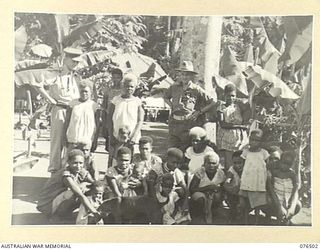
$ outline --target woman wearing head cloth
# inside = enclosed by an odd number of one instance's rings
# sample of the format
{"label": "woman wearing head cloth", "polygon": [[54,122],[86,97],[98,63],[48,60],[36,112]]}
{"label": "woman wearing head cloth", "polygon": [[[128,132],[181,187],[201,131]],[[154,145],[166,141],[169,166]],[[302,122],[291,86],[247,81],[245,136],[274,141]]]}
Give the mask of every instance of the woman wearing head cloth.
{"label": "woman wearing head cloth", "polygon": [[219,126],[217,136],[217,147],[221,150],[224,157],[226,171],[232,164],[232,156],[233,152],[239,150],[248,142],[247,129],[247,123],[250,117],[251,112],[248,106],[236,99],[236,87],[232,84],[226,85],[224,90],[225,102],[221,104],[220,108],[218,109],[219,121]]}

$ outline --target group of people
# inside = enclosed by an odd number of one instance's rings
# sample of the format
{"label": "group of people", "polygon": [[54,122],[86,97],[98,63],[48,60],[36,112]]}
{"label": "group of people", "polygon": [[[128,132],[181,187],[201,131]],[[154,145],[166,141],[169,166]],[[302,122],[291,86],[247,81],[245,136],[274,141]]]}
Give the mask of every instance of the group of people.
{"label": "group of people", "polygon": [[[91,98],[95,91],[93,82],[81,79],[77,81],[70,71],[75,66],[79,53],[73,49],[66,49],[64,63],[68,74],[51,81],[48,93],[41,85],[39,90],[54,107],[51,114],[51,142],[49,171],[52,175],[39,194],[37,209],[52,218],[69,219],[77,215],[75,220],[77,224],[133,223],[180,224],[213,224],[218,216],[223,216],[228,223],[248,223],[248,214],[254,209],[257,219],[261,210],[267,217],[276,216],[279,222],[288,224],[301,207],[298,198],[298,180],[294,170],[295,154],[291,152],[282,152],[280,148],[270,148],[266,149],[262,148],[263,132],[259,129],[249,127],[251,112],[248,104],[239,101],[236,97],[236,88],[232,83],[226,86],[224,92],[225,101],[215,101],[193,80],[196,74],[190,61],[184,61],[178,70],[178,81],[166,90],[157,90],[171,107],[169,126],[168,149],[163,159],[152,153],[153,140],[150,136],[140,136],[144,115],[142,100],[133,95],[139,79],[132,73],[123,74],[120,69],[113,69],[111,82],[105,88],[101,107]],[[95,163],[93,153],[96,148],[99,126],[106,140],[106,149],[109,155],[105,173],[101,173]],[[206,125],[211,122],[209,113],[218,124],[218,129],[213,131]],[[209,133],[215,133],[215,141],[209,140]],[[228,213],[223,215],[219,212],[223,207]]]}

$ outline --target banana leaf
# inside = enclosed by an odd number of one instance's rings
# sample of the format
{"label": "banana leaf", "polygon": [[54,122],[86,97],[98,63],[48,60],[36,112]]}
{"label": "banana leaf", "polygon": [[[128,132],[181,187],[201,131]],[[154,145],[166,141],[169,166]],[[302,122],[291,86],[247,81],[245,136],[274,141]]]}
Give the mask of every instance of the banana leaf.
{"label": "banana leaf", "polygon": [[52,48],[49,46],[45,44],[38,44],[34,46],[31,49],[32,53],[36,55],[41,57],[48,58],[52,55]]}
{"label": "banana leaf", "polygon": [[308,49],[312,40],[312,33],[313,21],[312,16],[295,16],[297,17],[285,16],[284,19],[284,26],[287,38],[286,48],[284,53],[280,59],[282,61],[286,61],[287,64],[292,64],[298,61],[304,54]]}
{"label": "banana leaf", "polygon": [[280,79],[280,78],[256,65],[257,66],[250,66],[242,73],[245,75],[246,79],[250,80],[259,88],[264,90],[274,97],[278,96],[284,99],[299,99],[299,96],[292,91],[287,85],[287,84]]}
{"label": "banana leaf", "polygon": [[75,69],[77,70],[80,69],[87,67],[92,66],[99,63],[109,59],[113,57],[115,54],[115,52],[113,51],[104,50],[100,50],[98,51],[93,51],[85,53],[80,56],[79,62]]}
{"label": "banana leaf", "polygon": [[29,59],[29,60],[18,61],[15,66],[15,71],[20,71],[26,69],[30,69],[38,65],[39,65],[38,69],[39,68],[44,68],[46,67],[41,67],[39,66],[45,64],[47,64],[41,60],[33,60]]}
{"label": "banana leaf", "polygon": [[15,72],[15,83],[19,86],[26,84],[29,84],[33,86],[41,86],[43,83],[45,79],[52,79],[59,75],[59,71],[60,72],[58,68],[45,68],[43,69],[36,69],[26,70]]}
{"label": "banana leaf", "polygon": [[24,50],[27,42],[28,37],[27,36],[26,30],[24,26],[22,26],[16,30],[15,33],[15,59],[18,60],[22,57],[23,53]]}

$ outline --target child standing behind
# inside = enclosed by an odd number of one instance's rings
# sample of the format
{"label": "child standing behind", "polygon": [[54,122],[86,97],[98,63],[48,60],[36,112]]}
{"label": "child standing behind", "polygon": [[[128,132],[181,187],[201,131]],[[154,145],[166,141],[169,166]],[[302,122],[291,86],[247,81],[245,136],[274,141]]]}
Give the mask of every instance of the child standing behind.
{"label": "child standing behind", "polygon": [[[105,187],[104,182],[100,181],[95,181],[92,185],[90,189],[89,194],[87,197],[92,206],[97,210],[98,210],[103,200],[103,195]],[[103,224],[103,220],[99,217],[94,217],[83,204],[81,204],[79,210],[76,221],[76,224],[80,224],[84,225],[93,224],[99,225]]]}
{"label": "child standing behind", "polygon": [[141,127],[143,122],[144,114],[141,101],[138,97],[132,96],[138,83],[137,77],[132,74],[126,74],[123,79],[122,94],[113,98],[109,107],[108,114],[108,121],[111,123],[108,125],[110,140],[110,147],[112,147],[116,138],[118,138],[119,129],[122,127],[127,126],[129,129],[130,136],[129,141],[133,144],[137,144],[141,136]]}
{"label": "child standing behind", "polygon": [[130,140],[130,132],[129,127],[125,125],[125,126],[120,127],[118,133],[118,137],[116,138],[112,138],[111,140],[112,146],[109,147],[109,153],[108,164],[108,168],[115,166],[117,162],[116,157],[117,159],[117,152],[120,148],[124,147],[128,147],[132,152],[133,150],[133,145],[131,141]]}
{"label": "child standing behind", "polygon": [[245,159],[245,163],[241,177],[240,192],[240,207],[244,214],[246,218],[250,209],[249,209],[247,205],[250,205],[251,209],[254,208],[256,215],[256,219],[258,218],[258,214],[260,207],[267,204],[266,188],[267,176],[266,161],[269,157],[269,153],[264,149],[261,148],[261,144],[262,132],[260,129],[257,129],[252,131],[249,137],[249,149],[244,149],[241,157]]}

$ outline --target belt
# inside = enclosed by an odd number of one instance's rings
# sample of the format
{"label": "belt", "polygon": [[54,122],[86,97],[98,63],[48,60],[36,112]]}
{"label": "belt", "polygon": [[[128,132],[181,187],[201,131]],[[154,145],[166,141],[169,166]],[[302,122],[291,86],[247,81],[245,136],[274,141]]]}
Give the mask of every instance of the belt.
{"label": "belt", "polygon": [[184,121],[185,120],[189,120],[190,116],[190,114],[186,115],[177,115],[173,114],[172,117],[174,120]]}

